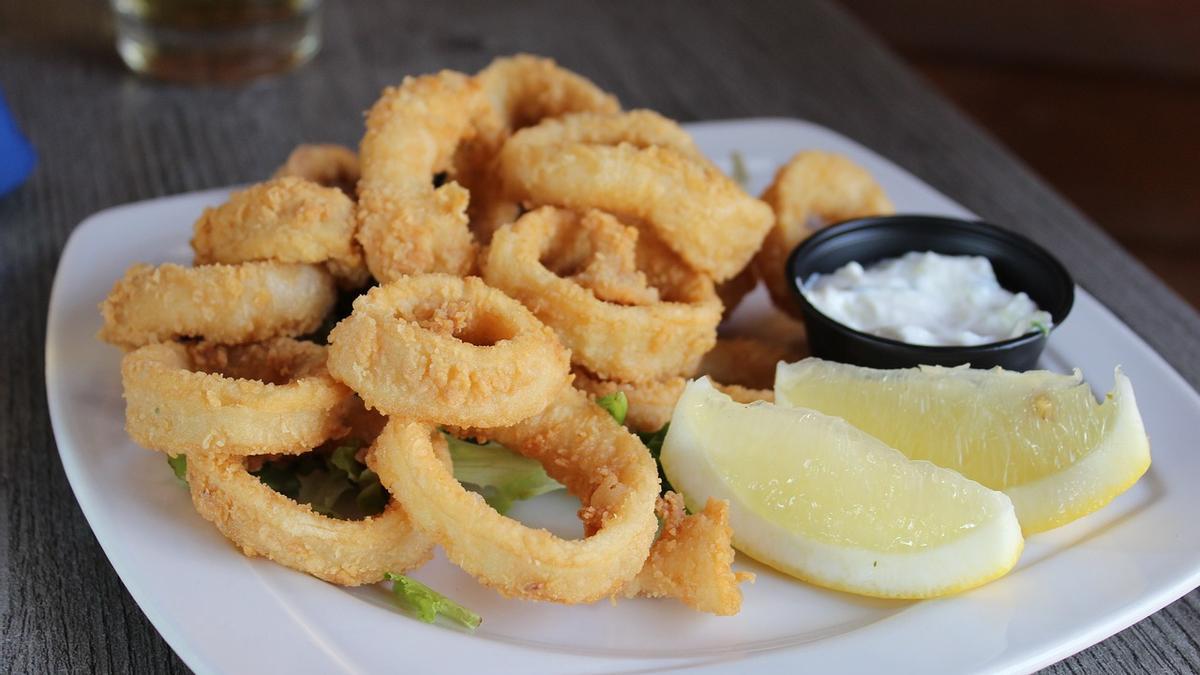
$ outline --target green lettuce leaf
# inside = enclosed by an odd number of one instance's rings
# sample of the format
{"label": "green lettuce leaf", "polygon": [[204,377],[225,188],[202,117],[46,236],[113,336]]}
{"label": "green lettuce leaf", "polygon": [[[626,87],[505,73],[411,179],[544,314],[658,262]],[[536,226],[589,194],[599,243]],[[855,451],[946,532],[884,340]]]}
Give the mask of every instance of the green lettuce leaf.
{"label": "green lettuce leaf", "polygon": [[636,434],[646,446],[655,460],[660,477],[662,490],[664,492],[673,490],[673,489],[663,470],[660,459],[663,443],[667,435],[669,428],[669,422],[662,427],[662,428],[655,432],[637,432]]}
{"label": "green lettuce leaf", "polygon": [[390,497],[383,487],[377,475],[371,469],[367,469],[361,473],[358,483],[360,490],[355,498],[356,504],[363,513],[371,515],[382,513]]}
{"label": "green lettuce leaf", "polygon": [[308,473],[297,475],[299,489],[295,501],[308,505],[316,512],[329,517],[339,517],[338,505],[343,496],[353,488],[343,472],[315,470]]}
{"label": "green lettuce leaf", "polygon": [[173,455],[175,456],[168,455],[167,462],[172,469],[176,478],[187,485],[187,458],[185,454]]}
{"label": "green lettuce leaf", "polygon": [[[662,446],[669,428],[669,422],[657,431],[653,432],[634,432],[647,448],[654,459],[659,473],[663,492],[669,491],[673,489],[662,468],[660,458]],[[611,394],[596,399],[596,403],[605,409],[619,424],[623,424],[628,411],[628,400],[623,391],[619,390]]]}
{"label": "green lettuce leaf", "polygon": [[408,577],[389,572],[384,574],[386,579],[393,582],[392,591],[395,602],[400,606],[412,612],[418,618],[427,623],[433,623],[439,614],[472,630],[481,624],[482,618],[477,614],[421,583]]}
{"label": "green lettuce leaf", "polygon": [[293,469],[294,463],[277,462],[265,462],[260,470],[252,473],[261,481],[276,491],[295,500],[300,490],[300,483]]}
{"label": "green lettuce leaf", "polygon": [[564,488],[561,484],[549,477],[539,462],[518,454],[495,442],[480,444],[461,439],[445,433],[456,479],[466,487],[482,494],[488,504],[501,514],[505,514],[514,501],[527,499],[549,492]]}
{"label": "green lettuce leaf", "polygon": [[389,496],[380,483],[377,475],[356,458],[362,443],[350,438],[331,450],[325,448],[291,458],[285,458],[264,463],[261,468],[251,473],[272,489],[310,507],[316,512],[329,517],[349,520],[365,518],[382,512]]}
{"label": "green lettuce leaf", "polygon": [[623,391],[618,390],[612,393],[596,399],[596,403],[608,411],[618,424],[624,424],[628,410],[628,399]]}
{"label": "green lettuce leaf", "polygon": [[731,176],[744,190],[749,182],[749,173],[745,164],[743,155],[738,151],[734,150],[731,154]]}

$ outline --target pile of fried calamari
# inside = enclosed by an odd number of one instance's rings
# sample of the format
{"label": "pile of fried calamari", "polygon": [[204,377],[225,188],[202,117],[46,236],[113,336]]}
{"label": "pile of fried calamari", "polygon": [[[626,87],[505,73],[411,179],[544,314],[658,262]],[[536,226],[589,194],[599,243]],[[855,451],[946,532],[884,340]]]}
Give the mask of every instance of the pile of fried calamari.
{"label": "pile of fried calamari", "polygon": [[[440,545],[450,560],[504,596],[567,604],[634,595],[675,598],[700,611],[724,615],[739,612],[741,596],[725,502],[697,504],[689,515],[679,494],[664,490],[653,454],[687,377],[707,373],[739,401],[770,399],[775,362],[798,358],[802,345],[717,338],[717,324],[760,279],[788,307],[781,263],[815,215],[829,220],[890,209],[869,176],[835,156],[805,152],[783,169],[762,200],[751,197],[703,156],[679,125],[649,110],[623,111],[614,97],[549,60],[520,56],[498,59],[474,77],[450,71],[410,78],[385,90],[368,114],[359,153],[337,146],[300,146],[273,177],[206,211],[194,226],[195,265],[133,266],[102,304],[102,339],[127,350],[121,365],[129,435],[138,443],[176,458],[198,512],[243,550],[340,585],[360,585],[393,578],[424,563]],[[578,498],[585,538],[565,539],[502,515],[512,501],[562,487]],[[833,171],[861,182],[844,203],[821,203],[830,192],[810,189]]]}

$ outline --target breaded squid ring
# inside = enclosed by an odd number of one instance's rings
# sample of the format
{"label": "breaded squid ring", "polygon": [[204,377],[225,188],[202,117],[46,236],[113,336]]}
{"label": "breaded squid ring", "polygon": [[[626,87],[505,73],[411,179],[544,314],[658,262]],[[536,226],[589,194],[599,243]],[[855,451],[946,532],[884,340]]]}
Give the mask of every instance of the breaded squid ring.
{"label": "breaded squid ring", "polygon": [[867,171],[844,156],[820,151],[805,151],[797,154],[777,172],[773,181],[760,197],[775,211],[775,224],[767,235],[754,261],[758,275],[765,282],[775,306],[801,319],[800,311],[791,291],[785,268],[787,259],[796,246],[821,227],[853,218],[893,213],[895,209],[881,187]]}
{"label": "breaded squid ring", "polygon": [[754,574],[732,571],[735,554],[732,544],[732,529],[728,523],[728,502],[709,498],[703,511],[687,515],[681,495],[668,491],[656,503],[656,512],[660,521],[660,533],[642,570],[621,592],[626,597],[674,598],[698,611],[724,616],[736,615],[740,610],[742,598],[739,583],[754,580]]}
{"label": "breaded squid ring", "polygon": [[291,337],[312,332],[318,328],[335,303],[336,295],[334,280],[327,270],[316,265],[272,262],[255,262],[236,265],[217,264],[194,267],[165,264],[156,267],[140,264],[130,267],[99,306],[104,322],[98,337],[126,349],[179,338],[194,337],[230,344],[259,341],[279,336]]}
{"label": "breaded squid ring", "polygon": [[354,389],[369,406],[386,414],[457,426],[511,424],[541,411],[568,379],[569,354],[546,326],[516,300],[472,277],[465,279],[448,275],[410,276],[373,289],[354,300],[352,313],[330,332],[329,367],[331,374]]}
{"label": "breaded squid ring", "polygon": [[722,308],[709,279],[682,266],[670,251],[656,248],[650,237],[639,238],[640,266],[652,286],[656,287],[663,301],[642,305],[622,305],[600,299],[592,289],[556,274],[542,262],[555,245],[556,240],[579,230],[584,219],[613,219],[610,215],[595,211],[583,215],[547,206],[525,214],[520,220],[496,232],[484,266],[484,280],[525,304],[536,316],[552,328],[571,351],[573,361],[606,378],[629,380],[651,379],[686,372],[695,367],[701,355],[714,345]]}
{"label": "breaded squid ring", "polygon": [[124,355],[121,368],[126,408],[126,430],[134,441],[144,447],[170,454],[199,453],[234,455],[263,454],[300,454],[345,432],[342,419],[354,401],[353,393],[327,373],[325,346],[278,337],[262,343],[231,346],[202,343],[191,345],[168,343],[148,345]]}
{"label": "breaded squid ring", "polygon": [[338,189],[324,187],[302,178],[284,177],[270,180],[233,193],[227,202],[219,206],[206,209],[194,225],[194,234],[191,241],[196,265],[271,260],[288,263],[324,264],[344,288],[359,288],[367,282],[368,276],[359,245],[354,238],[356,227],[354,202]]}
{"label": "breaded squid ring", "polygon": [[477,82],[461,73],[442,70],[439,74],[406,78],[399,87],[388,87],[369,112],[360,151],[362,178],[358,187],[358,241],[362,244],[368,269],[383,284],[405,275],[433,272],[463,275],[472,271],[476,247],[467,223],[468,190],[453,180],[434,188],[434,175],[449,170],[459,145],[475,135],[475,122],[486,103]]}
{"label": "breaded squid ring", "polygon": [[[620,305],[648,305],[660,302],[663,298],[638,263],[645,262],[647,243],[636,228],[624,225],[609,215],[594,211],[579,219],[574,227],[558,229],[551,243],[541,257],[541,262],[555,274],[591,290],[599,300]],[[640,262],[638,248],[643,249]]]}
{"label": "breaded squid ring", "polygon": [[[625,382],[602,380],[583,370],[575,369],[573,383],[575,387],[597,398],[609,395],[619,391],[625,394],[628,404],[624,425],[633,431],[651,433],[659,430],[670,421],[676,404],[688,381],[682,377],[673,377],[635,382]],[[726,385],[713,382],[715,387],[740,403],[750,403],[756,401],[774,402],[774,394],[772,389],[752,389],[737,385]]]}
{"label": "breaded squid ring", "polygon": [[543,142],[541,125],[517,132],[501,150],[496,166],[509,197],[533,205],[552,205],[576,209],[597,208],[643,224],[693,268],[720,282],[737,274],[755,254],[773,219],[769,206],[745,194],[739,186],[710,163],[661,145],[639,146],[633,143],[606,144],[575,141]]}
{"label": "breaded squid ring", "polygon": [[487,121],[483,126],[489,133],[500,133],[501,140],[513,131],[535,124],[546,118],[577,112],[617,113],[621,108],[616,98],[598,87],[588,79],[556,64],[554,60],[526,54],[496,58],[476,76],[490,104]]}
{"label": "breaded squid ring", "polygon": [[580,112],[542,121],[535,126],[523,129],[520,142],[532,145],[560,145],[566,143],[578,143],[606,145],[628,144],[638,148],[662,147],[671,148],[693,159],[708,162],[695,143],[693,138],[676,122],[652,110],[638,109],[617,114],[611,113]]}
{"label": "breaded squid ring", "polygon": [[695,376],[706,375],[716,381],[757,389],[773,390],[777,363],[781,361],[792,363],[808,356],[809,351],[802,333],[791,340],[774,342],[758,338],[742,337],[718,338],[716,345],[704,355]]}
{"label": "breaded squid ring", "polygon": [[493,162],[504,142],[517,130],[562,115],[581,112],[612,114],[620,110],[618,100],[585,78],[557,65],[553,60],[524,54],[498,58],[476,75],[488,103],[485,111],[476,122],[479,136],[462,146],[455,162],[455,177],[472,192],[469,210],[472,229],[481,242],[487,244],[496,228],[515,220],[519,213],[518,203],[504,197],[502,186],[494,175]]}
{"label": "breaded squid ring", "polygon": [[[261,556],[288,567],[339,585],[354,586],[379,582],[387,572],[401,573],[419,566],[431,559],[435,542],[416,528],[397,499],[390,499],[381,514],[359,520],[341,520],[324,516],[278,492],[247,471],[246,457],[198,454],[188,456],[187,477],[194,505],[200,515],[211,522],[247,556]],[[444,443],[435,449],[433,462],[448,468],[449,460]]]}
{"label": "breaded squid ring", "polygon": [[550,476],[562,483],[583,502],[580,515],[590,536],[582,540],[564,540],[543,529],[533,529],[497,513],[479,494],[465,490],[446,467],[435,460],[430,440],[437,432],[432,426],[393,418],[370,451],[368,461],[390,493],[402,504],[418,528],[431,535],[443,548],[451,561],[504,596],[572,604],[590,602],[614,594],[638,573],[647,558],[657,525],[653,510],[659,484],[654,461],[639,440],[616,424],[608,413],[581,393],[566,385],[556,400],[538,415],[507,428],[488,430],[480,433],[540,462]]}
{"label": "breaded squid ring", "polygon": [[272,178],[293,176],[305,179],[326,187],[338,188],[353,199],[357,192],[356,186],[361,175],[360,166],[357,154],[354,150],[337,144],[302,144],[294,148],[283,165],[278,168]]}

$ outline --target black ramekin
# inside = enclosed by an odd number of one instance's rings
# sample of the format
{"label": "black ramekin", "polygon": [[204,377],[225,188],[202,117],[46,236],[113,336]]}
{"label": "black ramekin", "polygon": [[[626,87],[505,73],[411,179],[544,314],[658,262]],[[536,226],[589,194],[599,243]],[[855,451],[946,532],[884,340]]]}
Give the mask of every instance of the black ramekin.
{"label": "black ramekin", "polygon": [[1049,337],[1039,331],[1003,341],[974,346],[928,346],[914,345],[857,331],[830,318],[809,304],[800,287],[814,273],[829,273],[854,260],[865,266],[883,259],[897,257],[912,251],[931,251],[946,255],[974,255],[989,258],[1001,286],[1012,292],[1025,292],[1041,309],[1050,313],[1055,328],[1064,322],[1074,302],[1074,283],[1063,265],[1046,250],[1025,237],[985,222],[929,215],[897,215],[854,219],[826,228],[801,243],[788,258],[786,269],[796,299],[802,311],[812,354],[823,359],[877,368],[902,368],[923,365],[953,366],[967,364],[977,368],[1001,367],[1017,371],[1034,369]]}

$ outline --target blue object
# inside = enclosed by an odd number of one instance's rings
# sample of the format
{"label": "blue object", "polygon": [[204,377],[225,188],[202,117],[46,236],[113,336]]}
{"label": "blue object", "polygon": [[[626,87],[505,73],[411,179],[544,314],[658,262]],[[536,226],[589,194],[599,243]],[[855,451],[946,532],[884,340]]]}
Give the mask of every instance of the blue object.
{"label": "blue object", "polygon": [[0,92],[0,196],[3,196],[23,183],[30,174],[36,162],[36,156],[32,146],[18,128],[8,108],[2,92]]}

